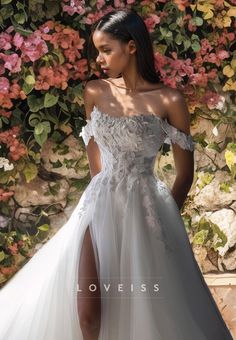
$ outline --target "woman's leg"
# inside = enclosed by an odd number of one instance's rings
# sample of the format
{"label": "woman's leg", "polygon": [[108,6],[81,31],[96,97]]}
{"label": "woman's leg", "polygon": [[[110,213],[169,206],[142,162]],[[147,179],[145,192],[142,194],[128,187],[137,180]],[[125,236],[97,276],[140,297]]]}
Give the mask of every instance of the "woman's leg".
{"label": "woman's leg", "polygon": [[[100,329],[101,315],[101,302],[99,282],[97,274],[94,251],[90,233],[89,228],[87,228],[84,238],[81,253],[79,267],[79,277],[78,282],[79,286],[79,290],[77,294],[78,298],[78,312],[80,323],[81,329],[83,334],[84,340],[98,340],[99,333]],[[95,292],[95,288],[97,288]]]}

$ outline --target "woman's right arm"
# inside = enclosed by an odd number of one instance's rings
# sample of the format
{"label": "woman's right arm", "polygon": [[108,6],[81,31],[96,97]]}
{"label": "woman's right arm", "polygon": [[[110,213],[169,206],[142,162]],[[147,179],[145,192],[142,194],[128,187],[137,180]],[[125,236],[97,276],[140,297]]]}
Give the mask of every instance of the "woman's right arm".
{"label": "woman's right arm", "polygon": [[[101,171],[101,161],[99,148],[93,137],[91,137],[87,146],[86,147],[89,162],[89,166],[91,177],[93,177],[98,173]],[[86,115],[86,119],[91,119],[91,113],[95,104],[95,99],[96,97],[98,84],[96,80],[91,80],[89,81],[88,81],[84,89],[83,96]]]}

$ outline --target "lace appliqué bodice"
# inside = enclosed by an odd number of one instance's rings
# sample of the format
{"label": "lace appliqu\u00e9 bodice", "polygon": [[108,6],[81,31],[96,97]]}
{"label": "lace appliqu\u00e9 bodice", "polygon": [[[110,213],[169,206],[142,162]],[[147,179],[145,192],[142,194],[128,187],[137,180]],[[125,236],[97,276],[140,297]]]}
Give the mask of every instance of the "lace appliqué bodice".
{"label": "lace appliqu\u00e9 bodice", "polygon": [[[92,135],[99,147],[101,158],[102,169],[98,179],[99,185],[109,185],[110,190],[115,191],[116,187],[122,179],[126,178],[126,186],[127,190],[132,190],[136,184],[140,185],[142,196],[142,203],[144,208],[147,224],[151,229],[155,237],[159,239],[168,247],[163,230],[160,225],[163,221],[159,220],[153,201],[145,187],[145,185],[141,185],[143,176],[154,176],[153,169],[157,154],[163,143],[176,143],[182,148],[188,150],[193,151],[195,142],[190,134],[188,135],[169,124],[167,120],[160,117],[154,114],[145,114],[130,116],[125,116],[115,117],[100,111],[95,105],[91,113],[91,119],[87,119],[85,125],[80,133],[86,146],[87,146]],[[167,185],[158,178],[155,180],[156,187],[163,199],[168,198],[171,192]],[[84,202],[85,209],[88,202]]]}
{"label": "lace appliqu\u00e9 bodice", "polygon": [[[191,135],[185,133],[168,123],[167,119],[164,119],[154,114],[142,114],[130,116],[124,116],[116,117],[100,111],[95,105],[91,113],[91,119],[86,119],[86,125],[82,129],[80,136],[82,137],[85,144],[87,146],[91,137],[93,136],[98,144],[103,144],[108,140],[111,145],[114,139],[112,136],[117,133],[116,126],[122,126],[122,134],[117,137],[129,143],[130,149],[133,142],[137,141],[138,137],[140,142],[142,143],[142,135],[144,133],[148,133],[148,127],[153,133],[155,130],[152,124],[156,125],[156,131],[161,128],[161,133],[157,136],[153,136],[158,145],[161,146],[164,142],[169,144],[172,143],[177,143],[182,148],[188,150],[193,151],[195,147],[195,143]],[[141,135],[138,136],[137,124],[141,122],[143,126]],[[108,125],[109,129],[108,132],[104,125]],[[150,133],[147,137],[151,138]],[[133,131],[133,139],[131,134]],[[102,130],[99,133],[98,129]],[[146,124],[146,130],[144,127]]]}

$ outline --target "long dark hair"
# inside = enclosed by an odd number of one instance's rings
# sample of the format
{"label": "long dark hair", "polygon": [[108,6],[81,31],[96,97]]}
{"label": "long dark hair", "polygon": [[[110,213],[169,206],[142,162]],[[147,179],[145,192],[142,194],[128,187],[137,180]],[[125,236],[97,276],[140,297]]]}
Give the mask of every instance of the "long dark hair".
{"label": "long dark hair", "polygon": [[98,30],[109,34],[116,39],[127,44],[130,40],[134,40],[136,47],[136,52],[138,73],[142,76],[142,78],[151,83],[156,83],[160,81],[160,78],[155,69],[154,55],[152,41],[149,33],[145,24],[143,20],[134,10],[128,9],[118,9],[110,12],[103,16],[103,17],[93,24],[89,41],[88,56],[88,60],[92,59],[95,60],[96,53],[96,49],[93,43],[92,37],[95,30]]}

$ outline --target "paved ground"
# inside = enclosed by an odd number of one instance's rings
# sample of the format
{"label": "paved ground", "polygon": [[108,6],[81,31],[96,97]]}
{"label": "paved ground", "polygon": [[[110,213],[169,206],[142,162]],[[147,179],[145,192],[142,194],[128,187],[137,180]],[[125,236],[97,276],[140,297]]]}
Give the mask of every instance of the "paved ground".
{"label": "paved ground", "polygon": [[230,274],[208,274],[204,275],[204,278],[209,287],[214,298],[229,329],[234,339],[236,340],[236,274]]}

